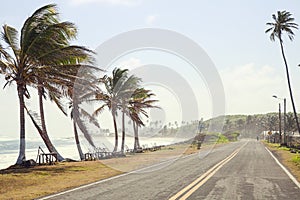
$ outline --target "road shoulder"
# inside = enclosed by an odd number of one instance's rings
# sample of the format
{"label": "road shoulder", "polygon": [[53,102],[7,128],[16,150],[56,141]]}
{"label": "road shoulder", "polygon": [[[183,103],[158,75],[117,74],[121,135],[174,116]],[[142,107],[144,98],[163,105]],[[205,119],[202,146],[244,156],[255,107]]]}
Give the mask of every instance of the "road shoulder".
{"label": "road shoulder", "polygon": [[286,148],[282,148],[278,146],[280,145],[275,144],[271,144],[266,142],[262,142],[265,146],[276,158],[296,179],[299,183],[300,181],[300,162],[297,162],[298,159],[300,159],[300,154],[298,153],[292,153]]}

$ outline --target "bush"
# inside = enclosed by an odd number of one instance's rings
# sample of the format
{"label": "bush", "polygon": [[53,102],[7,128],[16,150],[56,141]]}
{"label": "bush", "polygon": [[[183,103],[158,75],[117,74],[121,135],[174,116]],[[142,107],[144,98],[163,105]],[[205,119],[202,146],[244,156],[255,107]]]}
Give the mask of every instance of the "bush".
{"label": "bush", "polygon": [[229,142],[228,138],[222,134],[219,134],[219,139],[218,137],[217,143],[225,143]]}

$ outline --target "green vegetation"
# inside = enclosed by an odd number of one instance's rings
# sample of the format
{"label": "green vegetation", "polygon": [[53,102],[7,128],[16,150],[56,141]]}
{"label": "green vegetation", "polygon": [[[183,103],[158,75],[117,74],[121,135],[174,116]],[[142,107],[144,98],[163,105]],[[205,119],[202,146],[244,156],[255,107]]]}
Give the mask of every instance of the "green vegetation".
{"label": "green vegetation", "polygon": [[297,154],[292,158],[292,162],[297,166],[300,168],[300,155],[298,154]]}
{"label": "green vegetation", "polygon": [[[220,116],[203,122],[204,126],[204,133],[209,129],[213,131],[221,128],[219,127],[223,127],[222,132],[231,142],[237,139],[237,137],[248,138],[254,138],[258,135],[263,131],[274,131],[279,130],[279,122],[278,113],[269,113],[265,114],[243,115],[232,115]],[[289,132],[297,131],[297,127],[295,119],[292,113],[286,113],[286,131]]]}
{"label": "green vegetation", "polygon": [[225,143],[229,142],[229,139],[225,136],[221,134],[218,135],[219,137],[217,141],[217,143]]}
{"label": "green vegetation", "polygon": [[279,150],[290,151],[290,148],[285,146],[279,146],[278,148]]}
{"label": "green vegetation", "polygon": [[237,141],[239,136],[240,136],[240,133],[238,132],[227,132],[229,133],[224,133],[224,137],[225,135],[229,142],[230,141]]}

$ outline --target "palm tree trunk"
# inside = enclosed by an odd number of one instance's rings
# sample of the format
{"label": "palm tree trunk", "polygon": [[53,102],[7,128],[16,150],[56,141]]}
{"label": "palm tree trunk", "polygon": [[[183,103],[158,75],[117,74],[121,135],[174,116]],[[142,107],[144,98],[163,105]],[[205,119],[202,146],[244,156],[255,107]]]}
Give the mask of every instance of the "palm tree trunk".
{"label": "palm tree trunk", "polygon": [[113,152],[117,152],[118,146],[118,133],[116,121],[116,117],[114,112],[112,112],[113,120],[114,127],[115,133],[115,144]]}
{"label": "palm tree trunk", "polygon": [[24,92],[23,85],[18,84],[17,87],[18,95],[19,99],[20,113],[20,141],[19,154],[18,158],[16,162],[17,165],[21,165],[22,164],[26,161],[25,150],[25,121],[24,110],[25,106],[24,99]]}
{"label": "palm tree trunk", "polygon": [[136,149],[140,148],[139,140],[138,133],[138,126],[133,120],[133,124],[134,136],[134,150],[138,150]]}
{"label": "palm tree trunk", "polygon": [[79,155],[81,160],[82,160],[86,159],[84,157],[84,155],[82,151],[78,135],[78,133],[76,125],[75,119],[73,119],[73,126],[74,130],[75,140]]}
{"label": "palm tree trunk", "polygon": [[39,105],[41,121],[42,128],[42,132],[39,131],[40,135],[42,138],[46,146],[50,153],[51,152],[57,153],[57,157],[58,161],[63,161],[64,159],[59,153],[54,146],[51,141],[47,133],[46,125],[45,120],[43,104],[43,89],[42,87],[38,87]]}
{"label": "palm tree trunk", "polygon": [[134,135],[134,151],[137,150],[136,136],[135,126],[136,126],[134,121],[132,120],[133,129]]}
{"label": "palm tree trunk", "polygon": [[139,135],[138,130],[139,132],[139,127],[136,123],[136,139],[137,147],[140,148],[142,148],[140,146],[139,139]]}
{"label": "palm tree trunk", "polygon": [[300,134],[300,128],[297,114],[294,101],[293,97],[293,93],[292,92],[290,80],[288,66],[284,51],[283,44],[281,38],[279,38],[280,41],[281,51],[285,65],[286,71],[286,73],[288,84],[290,96],[293,109],[294,115],[295,118],[298,131]]}
{"label": "palm tree trunk", "polygon": [[125,112],[123,109],[122,116],[122,141],[121,148],[121,152],[124,152],[125,140]]}

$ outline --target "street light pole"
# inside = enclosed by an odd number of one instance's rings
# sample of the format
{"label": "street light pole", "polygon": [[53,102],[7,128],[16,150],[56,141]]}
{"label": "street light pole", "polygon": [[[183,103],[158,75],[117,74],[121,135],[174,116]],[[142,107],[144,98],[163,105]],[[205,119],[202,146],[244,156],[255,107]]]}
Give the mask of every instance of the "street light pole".
{"label": "street light pole", "polygon": [[286,144],[286,98],[284,98],[284,118],[283,133],[284,137],[283,142],[285,146]]}
{"label": "street light pole", "polygon": [[[278,97],[275,95],[271,96],[277,99],[285,101],[284,102],[284,113],[283,128],[283,145],[286,145],[286,98],[282,98],[284,99]],[[280,131],[279,129],[280,133],[280,145],[282,141],[281,130],[281,112],[280,114],[281,110],[280,105],[279,103],[279,114],[280,112],[279,116],[280,124],[279,123],[280,129],[279,127]]]}
{"label": "street light pole", "polygon": [[279,102],[279,137],[280,135],[279,140],[280,146],[282,143],[282,139],[281,124],[281,105]]}

